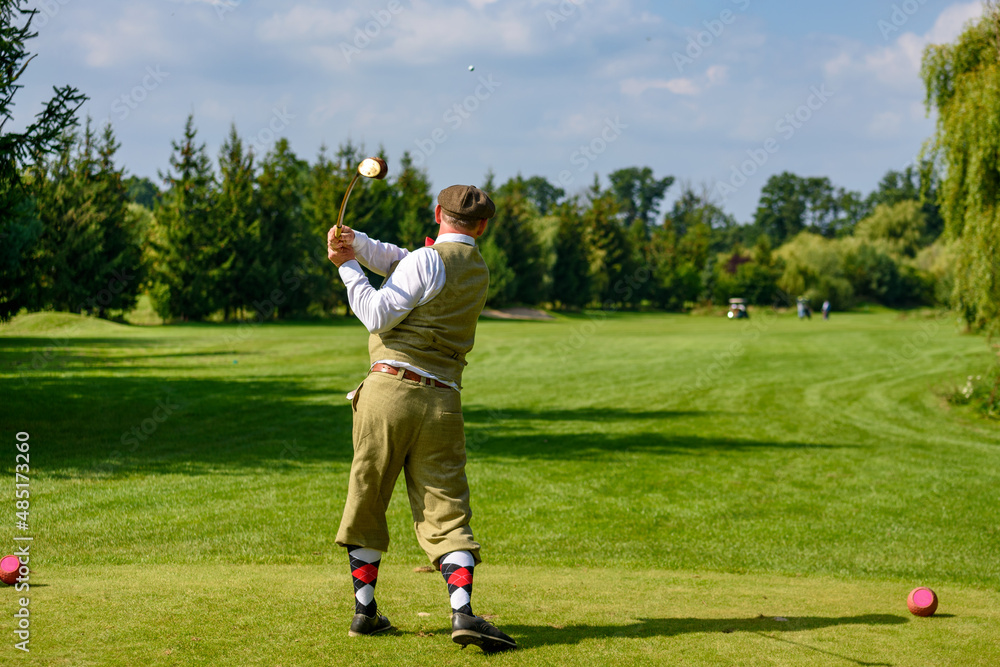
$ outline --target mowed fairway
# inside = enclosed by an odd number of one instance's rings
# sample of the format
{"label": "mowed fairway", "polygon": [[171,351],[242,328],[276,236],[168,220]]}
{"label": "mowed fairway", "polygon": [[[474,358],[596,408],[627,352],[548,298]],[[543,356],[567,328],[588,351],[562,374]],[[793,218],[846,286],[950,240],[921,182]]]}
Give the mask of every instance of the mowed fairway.
{"label": "mowed fairway", "polygon": [[[952,316],[929,318],[885,313],[837,314],[828,322],[760,313],[747,323],[712,317],[628,313],[563,316],[552,322],[483,321],[464,383],[474,522],[486,562],[477,571],[472,607],[520,641],[524,651],[487,659],[494,665],[996,665],[1000,622],[1000,426],[948,408],[940,393],[965,375],[988,367],[991,353],[982,338],[958,335]],[[479,649],[461,650],[449,640],[447,592],[439,574],[413,572],[427,561],[416,545],[403,486],[397,487],[390,518],[394,542],[383,563],[376,596],[400,632],[390,637],[347,639],[353,600],[345,553],[334,544],[352,452],[350,406],[343,396],[361,380],[367,367],[367,336],[359,323],[130,327],[58,314],[38,314],[0,327],[4,495],[0,540],[14,545],[14,432],[31,433],[31,655],[13,649],[16,591],[0,589],[0,663],[60,665],[485,665]],[[935,588],[941,601],[937,617],[910,616],[905,595],[918,584]]]}

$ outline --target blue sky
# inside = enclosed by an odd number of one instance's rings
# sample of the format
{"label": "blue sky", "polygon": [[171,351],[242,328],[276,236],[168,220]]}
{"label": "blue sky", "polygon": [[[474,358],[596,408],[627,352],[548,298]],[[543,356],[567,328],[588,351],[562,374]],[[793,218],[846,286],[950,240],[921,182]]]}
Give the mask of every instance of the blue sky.
{"label": "blue sky", "polygon": [[[29,67],[15,110],[23,124],[55,84],[73,84],[91,97],[83,111],[100,123],[110,120],[122,145],[118,157],[129,173],[154,178],[168,166],[172,140],[178,140],[189,112],[214,159],[231,123],[261,152],[285,135],[298,155],[312,161],[323,143],[332,149],[349,139],[388,153],[390,168],[407,149],[426,170],[436,190],[454,183],[480,183],[491,168],[500,182],[516,174],[544,176],[574,194],[616,169],[640,165],[712,193],[742,223],[750,219],[767,176],[787,170],[806,176],[829,176],[836,185],[869,193],[888,169],[901,169],[916,156],[934,124],[925,114],[918,62],[925,44],[952,41],[967,21],[981,14],[981,2],[848,0],[817,3],[735,0],[701,2],[622,0],[380,0],[255,2],[251,0],[33,0],[40,36],[29,44],[40,55]],[[668,193],[668,201],[680,192],[677,184]]]}

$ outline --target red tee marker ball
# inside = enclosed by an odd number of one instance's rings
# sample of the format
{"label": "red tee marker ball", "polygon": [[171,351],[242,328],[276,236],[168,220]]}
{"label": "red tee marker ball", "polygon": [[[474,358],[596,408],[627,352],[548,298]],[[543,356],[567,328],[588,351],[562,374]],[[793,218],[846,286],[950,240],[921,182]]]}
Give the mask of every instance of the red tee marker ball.
{"label": "red tee marker ball", "polygon": [[10,555],[3,557],[0,561],[0,580],[9,585],[14,585],[19,575],[18,573],[20,566],[19,559],[15,556]]}
{"label": "red tee marker ball", "polygon": [[907,605],[910,612],[915,615],[925,617],[933,615],[938,607],[938,599],[933,590],[925,587],[918,587],[911,591],[907,600]]}

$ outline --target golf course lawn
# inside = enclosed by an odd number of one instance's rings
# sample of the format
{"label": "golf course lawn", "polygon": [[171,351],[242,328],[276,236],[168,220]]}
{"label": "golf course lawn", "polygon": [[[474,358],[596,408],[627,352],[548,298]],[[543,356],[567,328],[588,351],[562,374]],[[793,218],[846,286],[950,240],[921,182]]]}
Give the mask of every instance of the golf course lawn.
{"label": "golf course lawn", "polygon": [[[835,314],[829,322],[761,311],[745,322],[705,316],[597,312],[541,322],[482,321],[463,388],[475,530],[485,562],[476,572],[473,607],[519,641],[522,652],[488,658],[495,665],[1000,665],[1000,425],[948,405],[942,395],[991,365],[991,352],[984,338],[959,334],[952,314],[878,312]],[[350,404],[343,396],[362,380],[367,366],[367,334],[355,320],[301,324],[127,326],[61,313],[25,315],[0,328],[0,373],[5,517],[0,538],[14,552],[14,536],[32,536],[29,593],[0,588],[0,665],[484,665],[479,649],[461,650],[449,640],[448,595],[439,574],[413,571],[427,562],[417,546],[401,479],[391,509],[392,546],[382,563],[376,598],[399,630],[392,636],[348,639],[353,599],[346,554],[334,544],[352,453]],[[30,515],[28,531],[15,529],[15,435],[30,435]],[[941,598],[937,615],[927,619],[908,614],[905,597],[915,586],[930,586]],[[30,597],[30,655],[17,650],[14,613]]]}

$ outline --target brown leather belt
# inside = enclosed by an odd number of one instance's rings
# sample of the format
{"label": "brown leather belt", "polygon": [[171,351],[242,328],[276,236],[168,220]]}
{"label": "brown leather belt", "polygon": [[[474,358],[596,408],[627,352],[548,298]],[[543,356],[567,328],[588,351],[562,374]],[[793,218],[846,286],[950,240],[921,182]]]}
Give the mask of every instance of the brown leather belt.
{"label": "brown leather belt", "polygon": [[377,363],[372,368],[372,372],[379,372],[388,373],[392,375],[398,375],[399,371],[403,370],[403,378],[408,380],[415,381],[428,386],[432,386],[440,388],[451,388],[450,386],[436,380],[421,375],[407,369],[401,369],[382,363]]}

